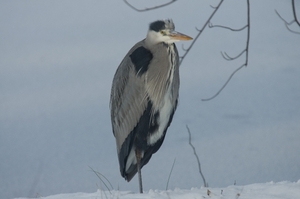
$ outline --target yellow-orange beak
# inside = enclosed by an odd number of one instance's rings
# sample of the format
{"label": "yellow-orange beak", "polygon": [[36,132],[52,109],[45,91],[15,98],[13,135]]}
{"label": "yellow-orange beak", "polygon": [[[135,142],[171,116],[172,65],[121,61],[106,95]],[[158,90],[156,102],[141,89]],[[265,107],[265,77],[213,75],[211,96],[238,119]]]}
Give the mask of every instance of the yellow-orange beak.
{"label": "yellow-orange beak", "polygon": [[175,40],[184,40],[182,41],[192,40],[193,38],[191,37],[176,31],[172,31],[171,33],[170,31],[169,37],[170,37]]}

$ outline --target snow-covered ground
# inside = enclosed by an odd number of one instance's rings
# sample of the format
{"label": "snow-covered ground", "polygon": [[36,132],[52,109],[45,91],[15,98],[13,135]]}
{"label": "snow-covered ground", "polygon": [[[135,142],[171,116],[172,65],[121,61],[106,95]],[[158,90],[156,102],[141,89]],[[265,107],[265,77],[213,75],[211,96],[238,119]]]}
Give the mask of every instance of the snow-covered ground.
{"label": "snow-covered ground", "polygon": [[[160,190],[149,190],[142,194],[130,192],[131,191],[106,191],[98,190],[94,193],[79,193],[61,194],[49,196],[45,196],[37,195],[37,198],[50,199],[201,199],[205,198],[218,199],[300,199],[300,180],[297,182],[289,182],[285,181],[276,183],[272,182],[266,183],[260,183],[252,184],[244,186],[230,186],[223,188],[204,188],[206,187],[198,188],[191,188],[190,190],[177,188],[173,190],[162,191]],[[18,198],[21,199],[26,199],[24,198]]]}

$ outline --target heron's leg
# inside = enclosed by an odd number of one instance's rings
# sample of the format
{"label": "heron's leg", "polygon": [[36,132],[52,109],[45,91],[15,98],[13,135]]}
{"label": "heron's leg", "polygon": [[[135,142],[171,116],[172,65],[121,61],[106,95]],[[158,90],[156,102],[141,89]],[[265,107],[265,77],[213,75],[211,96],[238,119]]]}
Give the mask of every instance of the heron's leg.
{"label": "heron's leg", "polygon": [[143,193],[142,181],[141,170],[141,157],[142,159],[141,155],[141,151],[138,150],[138,149],[134,152],[136,152],[137,163],[137,167],[139,182],[139,187],[140,193]]}

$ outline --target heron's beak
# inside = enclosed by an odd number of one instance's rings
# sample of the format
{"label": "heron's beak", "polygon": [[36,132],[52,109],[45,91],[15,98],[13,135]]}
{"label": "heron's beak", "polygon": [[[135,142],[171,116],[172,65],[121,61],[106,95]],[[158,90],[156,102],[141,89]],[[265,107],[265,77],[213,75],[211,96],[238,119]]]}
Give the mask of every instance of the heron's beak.
{"label": "heron's beak", "polygon": [[170,37],[175,40],[181,40],[188,41],[186,40],[191,40],[194,38],[191,38],[191,37],[176,31],[172,31],[171,33],[170,31],[169,37]]}

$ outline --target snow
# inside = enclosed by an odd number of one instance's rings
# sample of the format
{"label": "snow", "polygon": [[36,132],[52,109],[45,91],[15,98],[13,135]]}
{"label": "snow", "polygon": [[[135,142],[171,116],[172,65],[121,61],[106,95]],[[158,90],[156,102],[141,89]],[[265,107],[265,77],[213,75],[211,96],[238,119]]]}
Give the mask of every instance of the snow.
{"label": "snow", "polygon": [[[291,182],[285,181],[276,183],[272,182],[266,183],[258,183],[242,186],[236,186],[234,185],[223,188],[206,188],[206,187],[186,189],[175,188],[174,190],[169,190],[165,191],[159,190],[150,190],[142,194],[128,191],[119,191],[115,190],[109,191],[98,190],[94,193],[81,193],[59,194],[45,197],[37,195],[37,198],[50,199],[100,199],[104,198],[111,199],[196,199],[200,198],[223,199],[278,199],[300,199],[300,179],[296,182]],[[26,199],[24,198],[18,198],[21,199]]]}

